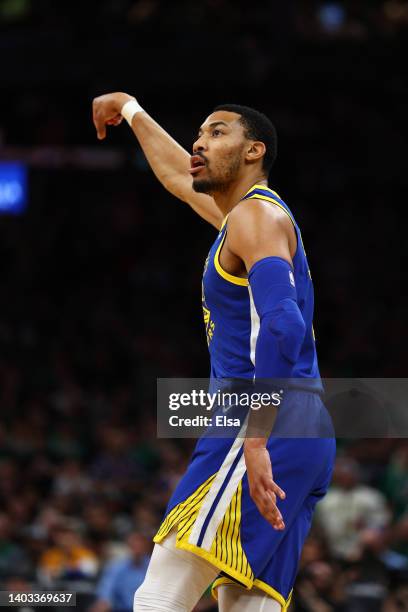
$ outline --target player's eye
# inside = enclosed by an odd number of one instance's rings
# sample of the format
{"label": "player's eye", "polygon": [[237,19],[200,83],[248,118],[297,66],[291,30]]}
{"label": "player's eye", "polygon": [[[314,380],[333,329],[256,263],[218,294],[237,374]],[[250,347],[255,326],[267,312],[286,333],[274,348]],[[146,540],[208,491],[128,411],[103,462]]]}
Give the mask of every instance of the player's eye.
{"label": "player's eye", "polygon": [[222,131],[218,129],[214,129],[212,132],[212,136],[218,136],[223,134],[223,132]]}

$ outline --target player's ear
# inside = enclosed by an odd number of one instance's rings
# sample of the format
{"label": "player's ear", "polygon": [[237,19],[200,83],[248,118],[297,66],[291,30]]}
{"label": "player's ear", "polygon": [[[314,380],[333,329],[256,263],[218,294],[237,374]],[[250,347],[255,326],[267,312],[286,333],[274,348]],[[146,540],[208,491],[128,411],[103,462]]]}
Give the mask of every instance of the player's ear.
{"label": "player's ear", "polygon": [[255,162],[259,160],[264,156],[266,151],[266,147],[264,143],[259,141],[250,141],[248,145],[246,153],[246,160],[249,162]]}

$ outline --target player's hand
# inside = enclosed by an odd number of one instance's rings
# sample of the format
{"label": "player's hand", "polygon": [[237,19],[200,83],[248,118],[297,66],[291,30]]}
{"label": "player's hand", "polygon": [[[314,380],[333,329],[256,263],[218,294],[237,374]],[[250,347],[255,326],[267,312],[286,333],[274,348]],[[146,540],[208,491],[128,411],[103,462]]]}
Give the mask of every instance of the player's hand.
{"label": "player's hand", "polygon": [[277,498],[284,500],[286,498],[285,492],[273,481],[272,467],[269,453],[264,444],[258,443],[256,439],[246,439],[244,446],[244,451],[250,494],[260,513],[272,526],[275,530],[283,530],[285,526],[282,516],[277,506]]}
{"label": "player's hand", "polygon": [[130,100],[134,99],[134,97],[122,92],[116,92],[107,94],[94,98],[93,103],[93,120],[96,130],[98,139],[103,140],[106,136],[106,125],[111,125],[116,126],[120,124],[123,118],[120,113],[121,110],[124,104]]}

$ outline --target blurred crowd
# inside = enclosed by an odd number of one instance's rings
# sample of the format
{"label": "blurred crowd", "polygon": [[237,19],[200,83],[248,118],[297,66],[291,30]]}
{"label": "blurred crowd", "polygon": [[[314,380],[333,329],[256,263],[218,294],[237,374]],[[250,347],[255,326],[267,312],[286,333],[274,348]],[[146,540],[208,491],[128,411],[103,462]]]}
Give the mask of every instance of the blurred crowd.
{"label": "blurred crowd", "polygon": [[[406,68],[408,4],[405,0],[365,0],[258,2],[208,0],[167,4],[162,0],[109,0],[57,4],[48,0],[3,0],[0,4],[0,50],[2,58],[2,82],[8,93],[0,99],[0,160],[25,156],[28,150],[45,151],[30,169],[28,210],[21,216],[0,216],[0,589],[75,589],[80,610],[125,612],[144,573],[156,531],[170,494],[186,465],[195,441],[156,439],[156,377],[205,377],[209,369],[200,306],[200,274],[215,231],[156,185],[126,126],[110,131],[108,143],[96,143],[90,116],[90,101],[94,95],[118,88],[130,92],[189,149],[201,121],[218,102],[246,103],[266,112],[278,127],[280,151],[270,184],[287,201],[300,224],[316,290],[315,331],[323,376],[404,377],[407,303],[403,293],[404,204],[408,196],[405,150],[408,133]],[[292,609],[296,612],[396,612],[408,610],[408,444],[406,440],[341,440],[332,488],[318,508],[315,523],[304,551]],[[105,148],[123,153],[120,162],[89,171],[80,162]],[[55,164],[56,152],[82,146],[80,160]],[[200,604],[201,611],[217,609],[208,595]]]}
{"label": "blurred crowd", "polygon": [[[51,406],[37,404],[24,419],[14,415],[2,429],[2,455],[0,461],[0,587],[4,590],[30,590],[35,586],[50,590],[72,590],[76,592],[78,609],[99,612],[131,610],[134,590],[143,579],[152,545],[151,540],[159,523],[170,493],[185,468],[191,441],[155,440],[152,430],[149,436],[145,425],[137,425],[130,419],[123,423],[112,415],[109,421],[96,421],[88,428],[79,419],[57,420]],[[396,440],[364,440],[340,444],[332,487],[318,507],[316,519],[303,553],[292,609],[299,612],[395,612],[406,609],[408,572],[408,442]],[[208,595],[197,610],[216,609]]]}

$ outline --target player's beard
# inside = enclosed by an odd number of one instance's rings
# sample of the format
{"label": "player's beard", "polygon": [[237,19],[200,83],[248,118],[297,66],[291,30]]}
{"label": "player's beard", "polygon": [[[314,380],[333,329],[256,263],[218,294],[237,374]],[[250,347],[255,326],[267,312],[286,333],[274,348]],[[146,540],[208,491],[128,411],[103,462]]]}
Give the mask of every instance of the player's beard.
{"label": "player's beard", "polygon": [[208,177],[202,179],[194,177],[192,185],[194,190],[198,193],[204,193],[209,195],[213,195],[217,193],[223,193],[227,191],[230,185],[238,176],[241,164],[241,154],[239,151],[233,159],[229,159],[229,164],[227,168],[225,168],[223,172],[218,173],[218,177],[211,174],[211,170],[207,167]]}

